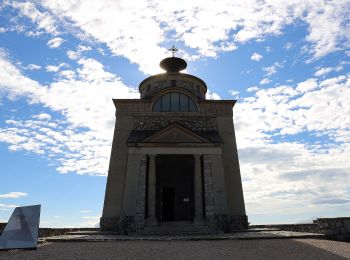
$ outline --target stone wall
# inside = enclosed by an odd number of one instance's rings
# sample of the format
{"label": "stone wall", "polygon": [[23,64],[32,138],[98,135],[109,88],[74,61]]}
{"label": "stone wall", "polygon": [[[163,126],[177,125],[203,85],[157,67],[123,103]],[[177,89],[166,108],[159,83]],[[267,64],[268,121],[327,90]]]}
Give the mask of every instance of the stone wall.
{"label": "stone wall", "polygon": [[220,215],[216,214],[215,217],[216,220],[220,230],[222,230],[226,233],[234,232],[237,231],[246,230],[248,227],[248,217],[245,215],[235,215],[237,216],[229,215],[222,214]]}
{"label": "stone wall", "polygon": [[350,217],[341,217],[339,218],[317,218],[319,219],[312,221],[317,225],[320,232],[324,234],[328,237],[327,238],[340,241],[346,241],[350,242]]}
{"label": "stone wall", "polygon": [[103,231],[111,231],[116,232],[122,234],[124,234],[124,229],[123,225],[124,221],[122,218],[123,217],[103,217],[103,215],[100,219],[100,230]]}
{"label": "stone wall", "polygon": [[147,98],[151,98],[153,96],[157,94],[161,91],[170,88],[174,89],[175,88],[184,89],[193,93],[200,99],[204,99],[207,91],[207,87],[204,81],[199,78],[195,76],[184,73],[168,73],[151,76],[140,83],[139,90],[141,94],[141,99]]}
{"label": "stone wall", "polygon": [[311,223],[309,224],[283,224],[263,225],[251,225],[248,227],[253,228],[264,228],[279,229],[287,231],[301,232],[312,233],[321,233],[319,229],[317,224],[313,224]]}
{"label": "stone wall", "polygon": [[113,99],[116,109],[116,114],[119,115],[138,115],[142,113],[145,113],[150,112],[151,101],[147,100],[131,99],[124,100],[120,99]]}
{"label": "stone wall", "polygon": [[151,107],[152,101],[148,100],[130,99],[113,99],[116,109],[116,115],[125,115],[136,116],[142,114],[153,115],[174,116],[172,115],[183,116],[194,116],[198,115],[203,116],[225,116],[232,117],[233,113],[232,109],[236,101],[232,100],[203,100],[199,102],[199,113],[195,112],[188,112],[184,113],[178,112],[151,112]]}
{"label": "stone wall", "polygon": [[97,228],[40,228],[39,231],[39,237],[47,237],[54,236],[63,235],[69,232],[82,231],[99,231],[99,229]]}
{"label": "stone wall", "polygon": [[198,116],[190,116],[186,115],[166,116],[158,114],[154,116],[134,116],[134,130],[158,130],[163,128],[174,122],[177,122],[193,131],[217,131],[217,124],[216,117]]}
{"label": "stone wall", "polygon": [[[39,228],[39,237],[47,237],[54,236],[63,235],[69,232],[80,231],[99,231],[99,229],[97,228]],[[7,223],[0,223],[0,234],[2,233]]]}
{"label": "stone wall", "polygon": [[289,231],[325,234],[328,239],[340,241],[345,241],[350,242],[350,217],[342,217],[338,218],[319,218],[312,223],[308,224],[287,224],[265,225],[250,225],[249,228],[274,228]]}
{"label": "stone wall", "polygon": [[192,82],[181,80],[160,80],[162,81],[157,81],[146,85],[146,86],[142,88],[141,97],[141,99],[149,99],[153,98],[153,96],[157,95],[161,90],[170,89],[174,91],[174,87],[178,87],[182,90],[184,89],[190,92],[196,96],[201,99],[205,99],[205,93],[203,93],[203,89],[204,88],[199,85]]}
{"label": "stone wall", "polygon": [[207,115],[224,116],[233,116],[233,109],[232,109],[236,101],[232,100],[205,100],[201,102],[200,103],[200,113],[203,114]]}

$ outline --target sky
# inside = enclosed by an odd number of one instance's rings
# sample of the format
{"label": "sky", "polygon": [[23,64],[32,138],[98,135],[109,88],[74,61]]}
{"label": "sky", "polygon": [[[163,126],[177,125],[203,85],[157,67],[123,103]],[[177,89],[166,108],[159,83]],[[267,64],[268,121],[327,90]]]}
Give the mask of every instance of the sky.
{"label": "sky", "polygon": [[115,121],[113,98],[139,98],[138,85],[144,78],[163,71],[159,68],[160,60],[170,55],[168,50],[173,44],[180,50],[176,55],[185,59],[188,64],[186,72],[202,78],[208,85],[207,99],[237,99],[233,112],[247,215],[251,224],[294,223],[306,223],[320,217],[333,217],[350,216],[350,0],[290,0],[286,1],[264,0],[233,1],[229,0],[210,1],[206,0],[145,0],[130,1],[122,0],[20,1],[2,0],[0,6],[0,222],[6,222],[16,206],[36,204],[42,205],[40,226],[45,227],[96,227],[102,212],[108,165]]}

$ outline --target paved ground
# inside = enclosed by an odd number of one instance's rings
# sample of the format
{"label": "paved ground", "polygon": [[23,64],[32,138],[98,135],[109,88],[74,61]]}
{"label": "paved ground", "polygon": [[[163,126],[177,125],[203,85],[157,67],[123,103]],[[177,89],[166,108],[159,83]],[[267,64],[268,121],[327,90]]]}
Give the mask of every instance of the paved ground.
{"label": "paved ground", "polygon": [[320,234],[299,232],[285,231],[274,229],[251,229],[248,231],[242,232],[202,235],[131,235],[127,236],[119,235],[113,235],[112,233],[95,231],[85,231],[71,232],[65,235],[43,238],[48,242],[80,242],[123,241],[135,241],[139,240],[154,241],[187,241],[210,240],[229,240],[272,239],[283,238],[287,239],[296,238],[312,238],[321,239],[325,238],[325,234]]}
{"label": "paved ground", "polygon": [[285,260],[290,259],[325,259],[329,260],[336,259],[350,259],[350,243],[337,242],[328,240],[308,239],[260,239],[256,240],[231,240],[209,241],[121,241],[99,242],[49,242],[40,244],[37,250],[22,250],[0,251],[0,260],[4,259],[9,260],[16,259],[77,259],[154,259],[211,259],[281,259]]}

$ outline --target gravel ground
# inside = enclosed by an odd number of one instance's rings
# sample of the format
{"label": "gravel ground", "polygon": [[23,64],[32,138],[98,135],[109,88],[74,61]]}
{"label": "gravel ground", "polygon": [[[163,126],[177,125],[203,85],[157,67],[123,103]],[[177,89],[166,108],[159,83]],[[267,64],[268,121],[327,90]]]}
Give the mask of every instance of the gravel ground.
{"label": "gravel ground", "polygon": [[0,260],[23,259],[123,259],[199,259],[203,260],[208,259],[281,259],[325,259],[329,260],[336,259],[350,259],[350,243],[336,242],[335,241],[311,239],[263,239],[259,240],[244,240],[202,241],[137,241],[99,242],[65,242],[47,243],[39,245],[38,250],[20,250],[0,251]]}

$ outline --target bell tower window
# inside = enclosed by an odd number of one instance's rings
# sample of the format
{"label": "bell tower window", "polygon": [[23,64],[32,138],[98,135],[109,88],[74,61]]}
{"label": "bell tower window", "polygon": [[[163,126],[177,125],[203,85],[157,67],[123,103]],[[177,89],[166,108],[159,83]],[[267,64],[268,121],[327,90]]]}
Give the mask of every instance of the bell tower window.
{"label": "bell tower window", "polygon": [[198,112],[197,106],[196,105],[192,98],[184,94],[177,92],[171,92],[165,94],[158,98],[156,102],[154,103],[152,111],[155,112]]}

